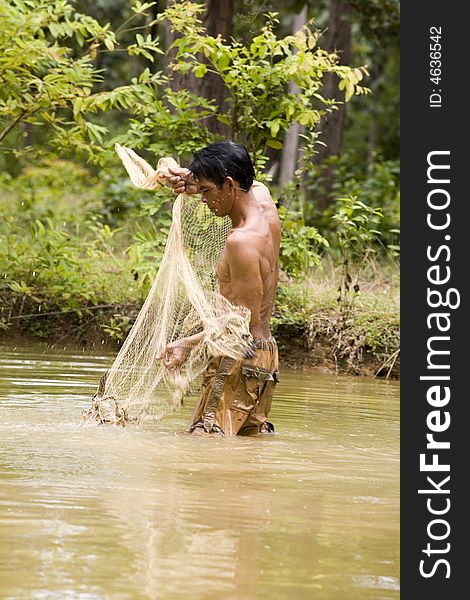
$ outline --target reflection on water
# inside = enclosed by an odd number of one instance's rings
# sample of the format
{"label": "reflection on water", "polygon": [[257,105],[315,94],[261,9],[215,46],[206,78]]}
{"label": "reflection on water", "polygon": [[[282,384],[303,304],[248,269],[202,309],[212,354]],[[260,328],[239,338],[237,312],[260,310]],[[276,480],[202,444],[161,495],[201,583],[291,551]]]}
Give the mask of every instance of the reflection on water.
{"label": "reflection on water", "polygon": [[89,356],[67,351],[60,353],[33,348],[0,348],[0,598],[107,600],[201,598],[255,599],[259,598],[380,599],[399,598],[399,546],[398,383],[283,371],[271,415],[279,433],[275,436],[225,439],[194,438],[183,434],[194,400],[153,428],[107,428],[81,423],[81,411],[87,407],[100,377],[113,358],[109,356]]}

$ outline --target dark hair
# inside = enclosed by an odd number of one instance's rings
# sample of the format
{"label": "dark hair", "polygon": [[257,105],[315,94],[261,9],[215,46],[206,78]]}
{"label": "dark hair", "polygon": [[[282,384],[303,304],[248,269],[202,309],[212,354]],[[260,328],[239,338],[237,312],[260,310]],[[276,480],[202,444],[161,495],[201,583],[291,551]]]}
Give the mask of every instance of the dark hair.
{"label": "dark hair", "polygon": [[191,164],[189,168],[192,174],[197,178],[203,177],[213,182],[220,188],[227,177],[230,176],[239,183],[242,190],[248,191],[252,184],[255,176],[254,167],[247,150],[243,145],[227,140],[228,141],[217,142],[210,145],[195,153]]}

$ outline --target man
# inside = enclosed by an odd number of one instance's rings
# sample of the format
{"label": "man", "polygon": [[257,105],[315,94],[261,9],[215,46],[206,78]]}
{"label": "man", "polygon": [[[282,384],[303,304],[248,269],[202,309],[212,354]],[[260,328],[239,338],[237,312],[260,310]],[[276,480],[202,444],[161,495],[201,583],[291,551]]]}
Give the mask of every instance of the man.
{"label": "man", "polygon": [[[196,433],[217,433],[225,435],[245,435],[274,432],[274,427],[267,420],[275,386],[278,380],[278,356],[276,342],[271,336],[270,323],[278,280],[280,235],[280,224],[276,207],[266,186],[254,180],[254,166],[245,147],[230,140],[213,144],[196,153],[189,169],[170,169],[173,175],[169,180],[175,193],[202,194],[201,199],[216,216],[229,216],[232,223],[217,269],[220,293],[234,305],[244,306],[251,310],[250,330],[254,340],[255,356],[249,359],[235,360],[225,357],[217,357],[211,360],[204,374],[201,396],[191,418],[189,431]],[[177,368],[186,358],[190,346],[197,342],[202,334],[169,343],[160,357],[167,368]]]}

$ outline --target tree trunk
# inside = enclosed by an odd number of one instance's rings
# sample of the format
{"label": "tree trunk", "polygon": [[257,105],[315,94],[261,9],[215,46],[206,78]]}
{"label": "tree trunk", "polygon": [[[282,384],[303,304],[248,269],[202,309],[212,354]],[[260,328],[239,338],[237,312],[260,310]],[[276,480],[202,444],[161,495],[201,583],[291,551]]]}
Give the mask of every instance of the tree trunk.
{"label": "tree trunk", "polygon": [[[170,85],[172,89],[176,91],[183,88],[206,99],[215,101],[219,113],[224,112],[226,106],[227,90],[219,75],[212,73],[208,73],[202,78],[197,78],[191,73],[183,75],[172,72],[173,78]],[[203,19],[203,24],[208,34],[215,37],[220,33],[224,39],[228,40],[232,32],[233,26],[233,0],[205,0],[206,9]],[[207,120],[206,125],[210,131],[224,136],[228,136],[228,127],[224,124],[219,122],[214,116]],[[165,22],[165,45],[167,49],[173,43],[175,36],[169,26],[168,22]],[[169,65],[174,59],[176,53],[172,50],[166,53],[164,64],[165,70],[169,74]],[[167,0],[168,5],[176,0]]]}
{"label": "tree trunk", "polygon": [[[279,173],[279,184],[284,185],[293,179],[297,165],[299,141],[299,135],[303,129],[298,123],[293,121],[285,135],[284,140],[284,145],[281,157]],[[307,22],[307,6],[304,6],[302,10],[299,14],[294,15],[292,22],[292,33],[294,34],[305,26]],[[298,93],[299,89],[295,82],[289,82],[288,93],[293,94]]]}
{"label": "tree trunk", "polygon": [[[344,101],[344,91],[338,90],[338,77],[333,74],[327,74],[324,78],[323,96],[343,102],[336,109],[321,119],[318,129],[321,132],[319,139],[327,145],[318,145],[318,152],[313,161],[321,167],[321,177],[323,181],[324,192],[316,198],[317,205],[320,210],[326,209],[333,201],[332,192],[335,181],[335,171],[330,165],[323,165],[324,161],[331,156],[340,155],[342,150],[343,136],[346,114],[346,108]],[[349,19],[350,13],[350,6],[347,0],[330,0],[330,10],[327,43],[328,52],[338,52],[340,64],[349,64],[351,55],[351,28]]]}
{"label": "tree trunk", "polygon": [[[209,35],[216,37],[220,33],[225,40],[229,40],[233,30],[234,0],[206,0],[207,7],[203,22]],[[200,95],[208,99],[213,99],[219,108],[219,112],[222,113],[227,109],[226,103],[228,92],[220,76],[214,73],[207,73],[205,77],[199,81],[202,83],[201,88]],[[215,117],[211,117],[208,121],[207,126],[211,132],[227,137],[229,133],[229,127],[218,121]]]}
{"label": "tree trunk", "polygon": [[[172,70],[170,66],[175,61],[176,49],[170,47],[176,39],[178,35],[173,32],[169,20],[164,20],[163,25],[165,52],[163,63],[165,74],[170,78],[169,85],[173,91],[178,91],[184,87],[184,76],[177,72]],[[166,0],[166,7],[174,5],[176,0]]]}

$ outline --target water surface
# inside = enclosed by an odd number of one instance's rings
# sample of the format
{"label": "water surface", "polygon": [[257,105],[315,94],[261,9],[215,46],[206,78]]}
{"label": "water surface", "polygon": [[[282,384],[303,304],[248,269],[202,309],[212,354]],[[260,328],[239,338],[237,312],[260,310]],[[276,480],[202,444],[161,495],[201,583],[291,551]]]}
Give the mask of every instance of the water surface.
{"label": "water surface", "polygon": [[81,422],[81,414],[113,356],[92,356],[71,350],[5,346],[0,348],[0,598],[63,600],[205,599],[312,598],[321,600],[392,599],[399,598],[399,420],[398,383],[366,379],[282,371],[271,415],[277,435],[227,439],[193,438],[183,433],[195,400],[157,425],[143,429],[98,427]]}

